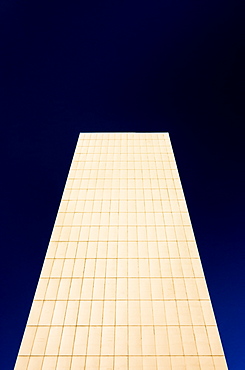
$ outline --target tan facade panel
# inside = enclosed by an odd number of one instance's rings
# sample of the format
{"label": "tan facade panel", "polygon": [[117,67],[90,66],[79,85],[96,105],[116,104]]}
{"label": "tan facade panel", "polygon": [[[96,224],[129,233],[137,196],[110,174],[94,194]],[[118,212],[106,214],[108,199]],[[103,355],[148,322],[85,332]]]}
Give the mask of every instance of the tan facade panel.
{"label": "tan facade panel", "polygon": [[82,133],[79,137],[33,303],[16,364],[15,370],[79,370],[86,369],[179,370],[183,369],[222,370],[227,368],[189,216],[168,133]]}

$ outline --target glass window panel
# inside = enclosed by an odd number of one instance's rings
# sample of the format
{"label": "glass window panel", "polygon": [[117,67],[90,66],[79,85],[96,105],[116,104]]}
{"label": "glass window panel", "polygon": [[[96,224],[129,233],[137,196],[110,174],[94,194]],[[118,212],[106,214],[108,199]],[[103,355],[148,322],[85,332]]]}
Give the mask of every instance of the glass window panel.
{"label": "glass window panel", "polygon": [[45,327],[39,326],[41,327],[37,327],[37,329],[33,345],[31,352],[32,355],[42,355],[44,354],[47,342],[47,340],[49,332],[49,327]]}
{"label": "glass window panel", "polygon": [[114,352],[115,328],[113,327],[108,327],[104,326],[103,328],[102,326],[102,330],[101,349],[101,355],[112,355]]}
{"label": "glass window panel", "polygon": [[[142,353],[142,339],[141,327],[139,326],[129,326],[128,329],[128,341],[129,359],[129,363],[132,362],[131,365],[134,363],[134,358],[131,356],[136,355],[141,355]],[[137,368],[137,361],[136,363],[136,370]],[[132,365],[130,368],[131,369],[132,368],[133,369]]]}

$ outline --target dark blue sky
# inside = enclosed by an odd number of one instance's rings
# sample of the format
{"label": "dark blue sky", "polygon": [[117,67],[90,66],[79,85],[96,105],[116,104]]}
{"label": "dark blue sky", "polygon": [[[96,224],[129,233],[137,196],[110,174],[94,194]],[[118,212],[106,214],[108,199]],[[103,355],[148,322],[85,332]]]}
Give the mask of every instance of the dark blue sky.
{"label": "dark blue sky", "polygon": [[169,131],[172,142],[221,336],[230,369],[245,369],[245,337],[244,212],[245,206],[244,185],[244,98],[242,94],[242,76],[244,68],[244,31],[242,2],[235,0],[180,1],[176,0],[120,1],[2,0],[0,4],[1,126],[2,174],[1,188],[1,306],[1,340],[0,369],[11,370],[16,357],[45,254],[79,132],[104,131]]}

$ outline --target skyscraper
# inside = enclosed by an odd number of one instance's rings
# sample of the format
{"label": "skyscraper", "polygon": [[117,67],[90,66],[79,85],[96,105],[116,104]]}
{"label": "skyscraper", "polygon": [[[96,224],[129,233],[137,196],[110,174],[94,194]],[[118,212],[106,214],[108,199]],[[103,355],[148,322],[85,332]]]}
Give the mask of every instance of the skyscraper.
{"label": "skyscraper", "polygon": [[16,364],[15,370],[64,369],[80,370],[85,369],[177,369],[227,369],[225,360],[183,193],[168,133],[81,133],[79,138],[51,238]]}

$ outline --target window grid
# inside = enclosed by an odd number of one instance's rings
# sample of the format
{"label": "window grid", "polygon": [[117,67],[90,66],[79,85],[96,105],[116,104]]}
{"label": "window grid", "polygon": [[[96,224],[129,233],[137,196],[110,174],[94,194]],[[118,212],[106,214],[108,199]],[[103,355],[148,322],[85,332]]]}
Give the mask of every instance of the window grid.
{"label": "window grid", "polygon": [[193,232],[168,134],[164,133],[88,133],[80,134],[57,216],[16,365],[15,370],[48,369],[175,369],[227,369]]}

